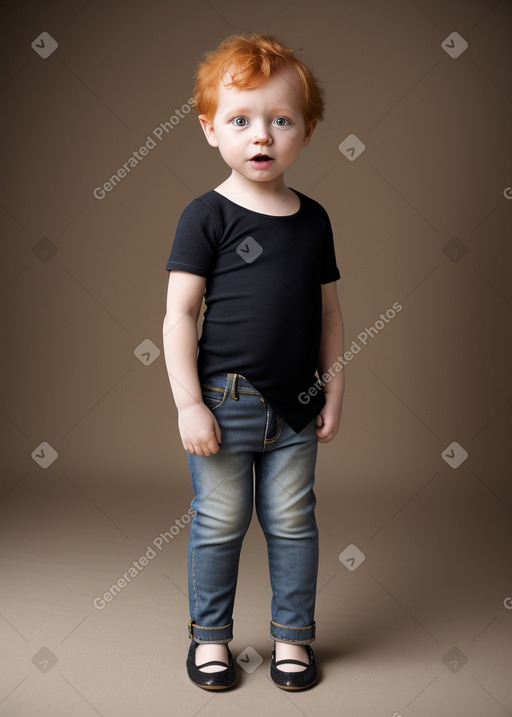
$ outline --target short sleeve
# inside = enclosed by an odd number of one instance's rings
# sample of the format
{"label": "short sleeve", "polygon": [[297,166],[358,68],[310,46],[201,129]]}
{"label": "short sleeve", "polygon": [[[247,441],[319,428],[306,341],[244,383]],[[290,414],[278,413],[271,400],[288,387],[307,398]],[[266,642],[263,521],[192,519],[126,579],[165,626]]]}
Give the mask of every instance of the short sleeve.
{"label": "short sleeve", "polygon": [[186,207],[179,220],[169,258],[166,265],[166,271],[176,270],[183,271],[208,277],[213,267],[217,250],[217,239],[219,234],[217,217],[211,208],[200,199],[195,199]]}
{"label": "short sleeve", "polygon": [[327,213],[322,207],[322,217],[325,228],[324,235],[324,244],[321,268],[321,284],[331,283],[340,279],[340,273],[337,266],[333,234],[331,224]]}

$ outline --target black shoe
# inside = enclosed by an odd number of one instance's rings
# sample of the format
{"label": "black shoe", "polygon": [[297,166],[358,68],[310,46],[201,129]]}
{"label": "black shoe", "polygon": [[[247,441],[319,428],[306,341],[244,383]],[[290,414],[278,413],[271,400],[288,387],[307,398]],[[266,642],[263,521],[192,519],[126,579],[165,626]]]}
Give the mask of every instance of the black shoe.
{"label": "black shoe", "polygon": [[[293,690],[297,691],[309,688],[314,684],[317,678],[317,671],[315,659],[313,651],[309,645],[305,645],[307,651],[309,656],[309,663],[304,662],[292,659],[275,660],[275,642],[272,656],[270,670],[270,675],[273,682],[280,688],[286,690]],[[305,666],[306,670],[295,672],[288,672],[278,669],[278,665],[291,663]]]}
{"label": "black shoe", "polygon": [[235,683],[236,675],[231,652],[227,646],[229,662],[226,669],[213,672],[202,672],[200,668],[207,666],[214,665],[225,666],[226,663],[218,661],[211,661],[198,666],[195,663],[195,654],[198,643],[192,640],[190,646],[186,662],[187,672],[190,679],[194,684],[208,690],[217,690],[228,689]]}

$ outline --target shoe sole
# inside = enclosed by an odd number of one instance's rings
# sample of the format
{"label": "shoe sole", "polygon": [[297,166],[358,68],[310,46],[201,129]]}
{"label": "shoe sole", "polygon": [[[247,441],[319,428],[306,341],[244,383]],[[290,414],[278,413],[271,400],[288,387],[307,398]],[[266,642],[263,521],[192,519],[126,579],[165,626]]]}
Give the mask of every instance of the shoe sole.
{"label": "shoe sole", "polygon": [[230,689],[234,686],[236,681],[229,685],[204,685],[200,684],[189,678],[192,684],[205,690],[212,691],[217,691]]}
{"label": "shoe sole", "polygon": [[283,690],[288,691],[301,691],[306,690],[315,685],[317,681],[318,677],[318,675],[317,677],[309,683],[307,685],[298,687],[291,686],[281,685],[276,682],[272,681],[274,685]]}

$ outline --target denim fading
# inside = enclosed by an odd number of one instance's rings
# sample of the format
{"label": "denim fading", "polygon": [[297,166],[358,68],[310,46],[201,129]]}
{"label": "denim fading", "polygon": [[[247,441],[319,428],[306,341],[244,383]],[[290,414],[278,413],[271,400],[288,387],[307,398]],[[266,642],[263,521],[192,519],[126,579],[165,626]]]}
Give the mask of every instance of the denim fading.
{"label": "denim fading", "polygon": [[280,418],[248,380],[236,372],[212,376],[202,387],[204,402],[216,417],[222,432],[220,452],[210,456],[187,455],[195,497],[190,506],[196,511],[191,523],[188,554],[189,593],[191,636],[198,642],[229,642],[233,636],[233,611],[241,546],[252,517],[254,501],[258,518],[266,539],[272,592],[270,634],[273,639],[299,644],[308,644],[315,639],[314,613],[318,564],[318,532],[314,512],[316,501],[313,489],[317,453],[316,418],[297,434]]}

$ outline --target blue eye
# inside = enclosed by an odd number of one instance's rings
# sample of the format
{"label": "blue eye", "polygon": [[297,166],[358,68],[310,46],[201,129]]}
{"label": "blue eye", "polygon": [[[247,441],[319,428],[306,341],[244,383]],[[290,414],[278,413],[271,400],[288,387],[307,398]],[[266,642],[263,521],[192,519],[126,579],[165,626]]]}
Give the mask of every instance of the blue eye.
{"label": "blue eye", "polygon": [[275,118],[274,122],[277,126],[282,127],[286,126],[290,124],[290,122],[287,118],[280,116],[276,118]]}
{"label": "blue eye", "polygon": [[232,121],[234,125],[238,127],[242,127],[246,126],[247,122],[247,120],[243,117],[239,116],[239,117],[234,118],[234,120]]}

